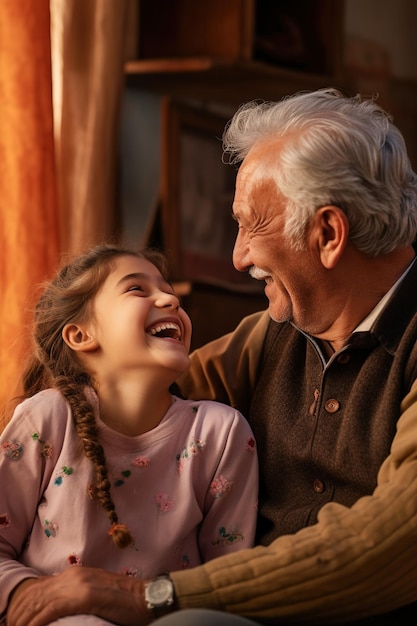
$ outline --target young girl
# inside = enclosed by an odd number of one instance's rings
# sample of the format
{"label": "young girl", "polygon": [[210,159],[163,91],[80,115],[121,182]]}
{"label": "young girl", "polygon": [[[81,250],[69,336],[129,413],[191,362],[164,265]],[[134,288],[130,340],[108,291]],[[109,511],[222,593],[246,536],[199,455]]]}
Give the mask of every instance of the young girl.
{"label": "young girl", "polygon": [[[252,545],[255,529],[258,475],[254,439],[246,420],[235,410],[220,403],[187,401],[171,394],[171,384],[189,365],[191,323],[167,279],[164,260],[158,252],[134,253],[115,246],[101,245],[64,267],[45,290],[36,307],[34,335],[36,350],[24,377],[25,399],[16,409],[0,440],[0,615],[5,619],[9,603],[8,625],[13,623],[19,592],[13,595],[22,580],[59,573],[76,566],[96,567],[136,577],[152,577],[170,570],[192,567],[211,558]],[[100,619],[90,617],[88,623],[103,623]],[[38,588],[45,594],[45,583]]]}

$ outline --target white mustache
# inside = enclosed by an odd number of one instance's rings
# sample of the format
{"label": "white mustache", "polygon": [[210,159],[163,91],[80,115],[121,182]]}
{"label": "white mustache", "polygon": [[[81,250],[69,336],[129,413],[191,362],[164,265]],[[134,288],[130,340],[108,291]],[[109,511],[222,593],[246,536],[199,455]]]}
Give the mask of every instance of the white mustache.
{"label": "white mustache", "polygon": [[264,280],[271,275],[267,272],[256,266],[252,266],[249,270],[249,275],[253,278],[257,280]]}

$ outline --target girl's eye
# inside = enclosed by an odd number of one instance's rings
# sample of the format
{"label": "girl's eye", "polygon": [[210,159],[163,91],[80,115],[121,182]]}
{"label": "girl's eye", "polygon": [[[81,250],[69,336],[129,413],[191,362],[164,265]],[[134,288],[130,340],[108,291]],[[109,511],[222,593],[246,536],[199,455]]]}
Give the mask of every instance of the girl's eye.
{"label": "girl's eye", "polygon": [[144,290],[144,288],[142,286],[138,285],[131,285],[133,286],[129,287],[127,291],[139,291],[143,292]]}

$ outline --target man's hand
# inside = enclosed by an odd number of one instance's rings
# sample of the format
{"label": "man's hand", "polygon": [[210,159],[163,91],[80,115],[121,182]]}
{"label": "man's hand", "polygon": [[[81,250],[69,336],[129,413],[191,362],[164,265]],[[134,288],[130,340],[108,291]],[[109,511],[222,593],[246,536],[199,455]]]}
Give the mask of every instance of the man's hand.
{"label": "man's hand", "polygon": [[44,626],[60,618],[71,615],[93,614],[120,626],[144,626],[150,623],[151,617],[145,606],[143,591],[145,581],[99,569],[74,566],[57,575],[28,579],[22,582],[16,589],[12,596],[7,613],[7,626]]}

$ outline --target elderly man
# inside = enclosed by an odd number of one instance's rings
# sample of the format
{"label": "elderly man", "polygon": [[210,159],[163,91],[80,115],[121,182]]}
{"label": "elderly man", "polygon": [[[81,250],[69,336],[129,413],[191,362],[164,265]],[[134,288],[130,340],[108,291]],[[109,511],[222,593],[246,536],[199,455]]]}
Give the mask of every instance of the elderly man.
{"label": "elderly man", "polygon": [[[190,571],[171,572],[170,580],[141,581],[81,568],[64,573],[65,579],[53,581],[46,598],[60,597],[59,609],[47,611],[45,598],[38,621],[10,621],[10,626],[39,626],[66,614],[90,612],[122,625],[145,624],[161,614],[172,613],[160,620],[161,626],[272,624],[343,624],[414,625],[417,615],[417,270],[413,245],[417,231],[417,178],[410,165],[401,133],[374,101],[345,97],[333,88],[295,95],[277,103],[251,103],[238,110],[225,132],[224,145],[231,161],[240,163],[232,212],[239,227],[233,257],[235,267],[264,282],[270,310],[248,317],[232,333],[194,352],[191,371],[180,380],[182,391],[191,397],[219,399],[237,407],[247,416],[257,439],[260,463],[258,546],[213,560]],[[16,594],[16,604],[33,601],[29,587]],[[13,601],[8,615],[14,616]]]}

